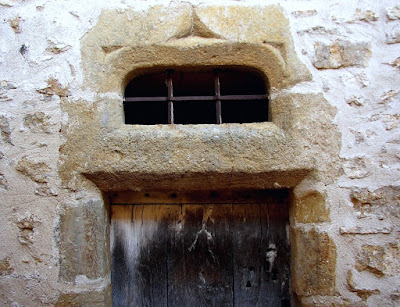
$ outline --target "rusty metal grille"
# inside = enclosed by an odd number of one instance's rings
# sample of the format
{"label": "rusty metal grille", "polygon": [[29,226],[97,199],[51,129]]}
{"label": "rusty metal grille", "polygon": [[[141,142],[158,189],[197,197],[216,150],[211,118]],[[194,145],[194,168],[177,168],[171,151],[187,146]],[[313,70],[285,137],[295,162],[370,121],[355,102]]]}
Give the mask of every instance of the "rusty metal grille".
{"label": "rusty metal grille", "polygon": [[[125,119],[125,124],[193,124],[202,123],[217,124],[237,122],[242,123],[268,121],[268,96],[265,83],[257,74],[241,71],[216,69],[212,71],[202,72],[184,72],[169,70],[164,72],[164,80],[158,74],[142,76],[142,80],[133,79],[126,89],[124,101]],[[179,87],[178,93],[186,93],[193,88],[194,95],[175,95],[175,86]],[[202,88],[213,82],[213,94]],[[224,89],[225,93],[221,94],[221,82],[223,85],[224,79],[229,83]],[[165,90],[165,95],[152,95],[152,85],[156,94],[160,93]],[[196,111],[205,108],[207,113]],[[162,79],[163,87],[153,82],[160,83]],[[177,112],[180,107],[179,117],[177,121]],[[202,113],[208,120],[201,119]],[[210,109],[210,102],[214,106]],[[199,90],[201,94],[196,95]]]}

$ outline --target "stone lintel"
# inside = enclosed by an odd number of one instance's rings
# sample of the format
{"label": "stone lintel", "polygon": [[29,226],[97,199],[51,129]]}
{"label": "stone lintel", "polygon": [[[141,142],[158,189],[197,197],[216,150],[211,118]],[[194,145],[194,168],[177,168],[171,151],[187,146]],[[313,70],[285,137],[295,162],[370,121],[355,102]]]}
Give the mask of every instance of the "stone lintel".
{"label": "stone lintel", "polygon": [[294,169],[294,170],[262,172],[256,173],[233,173],[168,173],[160,174],[148,173],[134,173],[130,172],[118,173],[97,172],[87,173],[83,175],[96,184],[99,189],[105,192],[134,190],[132,191],[145,191],[152,190],[165,191],[180,190],[184,191],[203,190],[244,189],[264,189],[291,188],[296,186],[310,171],[309,169]]}

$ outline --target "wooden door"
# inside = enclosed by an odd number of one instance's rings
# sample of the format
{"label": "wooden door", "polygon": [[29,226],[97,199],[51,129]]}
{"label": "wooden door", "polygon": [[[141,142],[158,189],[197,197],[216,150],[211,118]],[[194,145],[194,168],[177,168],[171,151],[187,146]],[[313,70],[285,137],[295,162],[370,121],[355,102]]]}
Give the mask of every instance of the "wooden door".
{"label": "wooden door", "polygon": [[116,195],[112,198],[111,215],[112,288],[114,306],[290,306],[290,252],[288,236],[288,198],[287,191],[244,191],[240,192],[175,194],[151,193],[128,193]]}

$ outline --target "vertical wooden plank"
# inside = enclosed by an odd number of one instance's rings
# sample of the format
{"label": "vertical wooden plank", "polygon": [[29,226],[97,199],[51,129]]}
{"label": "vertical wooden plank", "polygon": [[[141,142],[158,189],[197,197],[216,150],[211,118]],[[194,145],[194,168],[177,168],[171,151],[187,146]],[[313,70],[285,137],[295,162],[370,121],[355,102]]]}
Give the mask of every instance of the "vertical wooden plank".
{"label": "vertical wooden plank", "polygon": [[176,229],[171,235],[169,251],[168,272],[169,279],[168,300],[169,306],[233,306],[233,278],[232,245],[230,225],[231,205],[182,205],[179,216],[170,229]]}
{"label": "vertical wooden plank", "polygon": [[267,204],[215,205],[112,205],[111,243],[112,263],[113,306],[290,306],[290,251],[287,231],[288,219],[288,201],[276,198],[276,202]]}
{"label": "vertical wooden plank", "polygon": [[233,233],[232,237],[233,241],[234,275],[234,298],[235,306],[260,306],[261,276],[260,274],[261,270],[260,256],[261,250],[261,240],[260,209],[258,204],[250,204],[246,205],[232,205],[233,216],[232,221],[232,227]]}
{"label": "vertical wooden plank", "polygon": [[290,250],[288,236],[288,205],[286,201],[279,203],[270,203],[265,205],[261,205],[262,242],[261,247],[261,295],[260,300],[264,306],[290,306]]}
{"label": "vertical wooden plank", "polygon": [[126,239],[129,235],[131,224],[132,206],[111,206],[111,215],[112,217],[110,231],[110,239],[111,257],[112,261],[111,266],[112,267],[111,274],[112,285],[113,303],[114,306],[128,306],[130,290],[130,286],[128,282],[131,278],[132,269],[129,262],[129,255],[125,248],[126,244]]}
{"label": "vertical wooden plank", "polygon": [[112,206],[111,242],[113,301],[114,306],[167,306],[167,261],[168,223],[171,206],[149,205],[151,206],[139,205]]}

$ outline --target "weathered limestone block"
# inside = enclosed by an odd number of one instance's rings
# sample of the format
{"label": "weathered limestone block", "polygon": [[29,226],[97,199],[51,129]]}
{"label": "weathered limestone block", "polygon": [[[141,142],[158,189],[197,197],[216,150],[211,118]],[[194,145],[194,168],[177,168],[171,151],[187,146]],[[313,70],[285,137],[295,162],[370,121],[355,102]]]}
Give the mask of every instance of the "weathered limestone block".
{"label": "weathered limestone block", "polygon": [[338,35],[338,29],[336,28],[331,28],[323,26],[317,25],[319,26],[314,26],[306,29],[297,31],[298,34],[301,35],[307,34],[316,35],[324,35],[322,36],[329,35]]}
{"label": "weathered limestone block", "polygon": [[399,28],[393,30],[393,31],[386,33],[386,42],[387,44],[391,44],[400,43],[400,27],[397,27]]}
{"label": "weathered limestone block", "polygon": [[[60,278],[65,281],[74,282],[76,277],[80,275],[84,275],[89,279],[95,279],[103,277],[107,274],[110,266],[109,261],[109,248],[104,238],[108,237],[108,222],[107,212],[102,200],[90,199],[88,200],[82,200],[77,207],[66,207],[60,219],[59,232],[60,268]],[[99,242],[104,242],[100,246]]]}
{"label": "weathered limestone block", "polygon": [[368,287],[361,285],[360,284],[360,280],[359,282],[360,277],[356,278],[355,277],[352,271],[349,270],[347,276],[347,285],[348,289],[352,292],[354,292],[364,301],[366,301],[371,295],[375,294],[379,294],[381,292],[377,289]]}
{"label": "weathered limestone block", "polygon": [[11,144],[12,144],[11,139],[11,131],[8,118],[6,116],[2,115],[0,115],[0,125],[1,139],[5,142]]}
{"label": "weathered limestone block", "polygon": [[381,121],[383,124],[386,130],[390,131],[391,130],[399,127],[400,125],[400,114],[379,114],[372,116],[370,119],[370,121]]}
{"label": "weathered limestone block", "polygon": [[400,94],[400,90],[392,90],[394,89],[387,91],[383,93],[380,97],[380,103],[385,104],[392,102],[395,97]]}
{"label": "weathered limestone block", "polygon": [[315,10],[303,10],[305,11],[300,10],[298,11],[291,12],[293,13],[291,14],[297,18],[302,17],[308,17],[317,15],[317,11]]}
{"label": "weathered limestone block", "polygon": [[46,113],[43,112],[38,112],[31,114],[27,114],[24,118],[24,126],[28,128],[31,132],[38,133],[50,133],[51,131],[51,127],[50,116],[44,114]]}
{"label": "weathered limestone block", "polygon": [[370,175],[370,171],[369,170],[370,162],[367,158],[363,157],[354,157],[356,158],[347,159],[343,165],[343,168],[344,172],[349,178],[354,179],[359,179],[364,178]]}
{"label": "weathered limestone block", "polygon": [[364,103],[363,98],[359,96],[351,95],[350,97],[346,97],[346,102],[351,106],[360,107],[364,105]]}
{"label": "weathered limestone block", "polygon": [[47,51],[54,54],[60,54],[67,51],[72,48],[72,47],[73,46],[62,43],[58,43],[51,41],[53,40],[48,40],[48,47],[46,48],[46,52]]}
{"label": "weathered limestone block", "polygon": [[[12,101],[12,97],[11,99],[7,94],[7,90],[16,88],[16,84],[14,82],[10,82],[5,80],[2,80],[0,83],[0,102],[3,102],[1,103]],[[2,127],[1,128],[2,123],[0,118],[0,131]]]}
{"label": "weathered limestone block", "polygon": [[4,173],[1,173],[0,171],[0,188],[6,189],[7,190],[8,188],[7,182],[8,184],[8,182],[6,178],[5,177]]}
{"label": "weathered limestone block", "polygon": [[17,87],[17,85],[13,82],[8,81],[6,80],[2,80],[0,84],[0,88],[3,89],[16,89]]}
{"label": "weathered limestone block", "polygon": [[61,307],[80,306],[84,307],[88,306],[93,307],[107,307],[112,306],[111,286],[107,286],[104,290],[100,291],[71,292],[69,293],[63,294],[60,296],[55,304],[55,307]]}
{"label": "weathered limestone block", "polygon": [[365,10],[357,9],[355,13],[355,17],[356,21],[373,22],[378,20],[379,18],[377,17],[375,12],[371,10]]}
{"label": "weathered limestone block", "polygon": [[26,215],[17,218],[16,222],[15,222],[19,229],[18,240],[22,245],[28,245],[28,246],[33,244],[33,237],[35,229],[41,222],[34,214],[28,213]]}
{"label": "weathered limestone block", "polygon": [[355,210],[360,218],[368,216],[376,217],[381,219],[390,217],[399,218],[400,216],[400,187],[396,186],[386,186],[373,191],[365,188],[364,189],[354,188],[350,196]]}
{"label": "weathered limestone block", "polygon": [[25,0],[0,0],[0,6],[8,7],[12,7],[22,3],[23,2],[28,2]]}
{"label": "weathered limestone block", "polygon": [[362,250],[358,256],[356,267],[357,271],[368,271],[380,277],[385,276],[383,275],[393,276],[400,273],[400,243],[390,243],[383,245],[363,245]]}
{"label": "weathered limestone block", "polygon": [[60,97],[67,97],[70,95],[70,91],[67,87],[63,87],[59,82],[59,81],[54,78],[50,78],[47,82],[48,86],[44,88],[40,89],[37,90],[37,92],[44,95],[49,97],[55,95],[59,96]]}
{"label": "weathered limestone block", "polygon": [[26,176],[38,184],[35,189],[35,194],[43,196],[54,196],[58,194],[54,189],[49,183],[50,178],[53,176],[51,168],[44,162],[38,162],[24,156],[21,160],[19,160],[15,168],[18,171],[22,174]]}
{"label": "weathered limestone block", "polygon": [[294,306],[309,307],[367,307],[366,303],[362,301],[354,301],[338,296],[313,296],[309,297],[300,297],[299,300]]}
{"label": "weathered limestone block", "polygon": [[372,227],[365,227],[358,226],[354,227],[340,227],[340,234],[344,235],[348,234],[353,235],[359,235],[378,234],[388,234],[392,233],[393,229],[392,227],[376,227],[370,226]]}
{"label": "weathered limestone block", "polygon": [[319,69],[335,69],[343,67],[354,66],[366,66],[368,61],[371,56],[371,47],[369,43],[365,42],[354,43],[349,41],[340,40],[336,40],[335,42],[329,45],[319,42],[315,43],[315,57],[313,61],[314,66]]}
{"label": "weathered limestone block", "polygon": [[10,25],[16,34],[17,34],[21,33],[22,29],[21,31],[20,23],[21,19],[19,16],[16,16],[16,17],[10,20],[9,21]]}
{"label": "weathered limestone block", "polygon": [[399,57],[395,59],[390,65],[395,68],[400,69],[400,57]]}
{"label": "weathered limestone block", "polygon": [[389,20],[393,20],[400,19],[400,6],[395,6],[397,7],[390,7],[386,9],[386,14]]}
{"label": "weathered limestone block", "polygon": [[15,269],[11,267],[10,263],[10,259],[11,258],[7,257],[0,260],[0,276],[3,276],[12,274],[14,270]]}
{"label": "weathered limestone block", "polygon": [[334,243],[327,233],[319,232],[314,229],[309,231],[299,228],[293,228],[291,234],[292,256],[293,254],[292,265],[292,285],[293,289],[299,296],[322,295],[334,295],[335,291],[336,247]]}
{"label": "weathered limestone block", "polygon": [[329,210],[326,206],[325,202],[325,198],[322,194],[317,191],[312,191],[298,198],[296,196],[294,203],[294,217],[296,222],[305,223],[317,223],[329,221]]}
{"label": "weathered limestone block", "polygon": [[18,171],[29,178],[38,183],[48,183],[48,182],[50,175],[51,169],[46,163],[42,162],[36,162],[26,157],[24,157],[17,163],[16,170]]}
{"label": "weathered limestone block", "polygon": [[275,124],[290,132],[296,140],[300,141],[302,150],[293,160],[305,160],[311,158],[314,160],[314,167],[319,171],[313,174],[322,182],[331,182],[341,175],[341,164],[339,158],[341,136],[337,126],[334,121],[337,110],[324,99],[323,95],[319,94],[312,95],[294,94],[289,96],[279,96],[271,100],[272,117]]}
{"label": "weathered limestone block", "polygon": [[400,300],[400,291],[399,289],[395,291],[390,294],[390,297],[393,301],[398,303]]}

